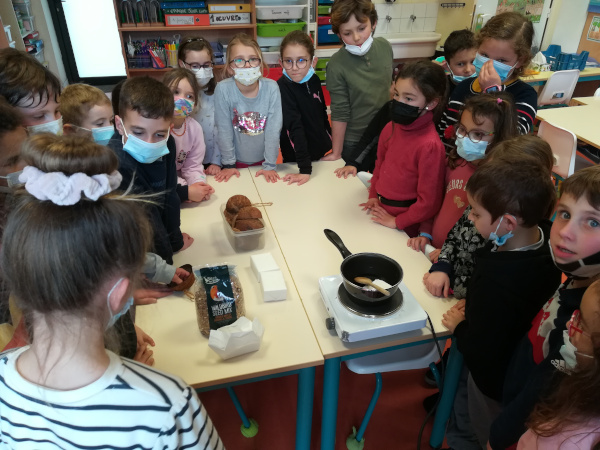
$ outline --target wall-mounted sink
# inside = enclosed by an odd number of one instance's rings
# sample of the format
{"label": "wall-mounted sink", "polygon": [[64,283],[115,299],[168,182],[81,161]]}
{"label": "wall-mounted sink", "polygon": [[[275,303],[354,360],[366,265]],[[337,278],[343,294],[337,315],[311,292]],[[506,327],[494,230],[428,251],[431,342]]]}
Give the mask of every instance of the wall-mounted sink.
{"label": "wall-mounted sink", "polygon": [[429,57],[433,56],[435,52],[437,43],[441,38],[441,34],[433,32],[408,32],[404,33],[384,34],[379,36],[386,38],[392,46],[394,59]]}

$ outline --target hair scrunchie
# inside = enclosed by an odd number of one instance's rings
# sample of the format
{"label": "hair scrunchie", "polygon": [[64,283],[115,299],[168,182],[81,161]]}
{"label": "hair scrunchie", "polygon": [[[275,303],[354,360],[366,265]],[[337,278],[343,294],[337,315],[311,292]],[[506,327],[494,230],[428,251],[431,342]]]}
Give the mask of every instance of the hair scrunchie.
{"label": "hair scrunchie", "polygon": [[120,186],[122,176],[117,170],[110,174],[101,174],[90,176],[83,173],[78,173],[68,176],[61,172],[52,172],[46,173],[33,166],[26,166],[19,177],[19,181],[25,184],[25,189],[32,195],[39,200],[49,200],[54,204],[62,206],[73,205],[79,202],[83,195],[91,200],[95,201],[103,195],[108,194]]}

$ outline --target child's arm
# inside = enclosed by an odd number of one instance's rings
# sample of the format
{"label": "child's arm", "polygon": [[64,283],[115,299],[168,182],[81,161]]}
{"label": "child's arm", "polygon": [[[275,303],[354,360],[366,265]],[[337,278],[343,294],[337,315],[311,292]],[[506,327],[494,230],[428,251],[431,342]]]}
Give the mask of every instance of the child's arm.
{"label": "child's arm", "polygon": [[146,255],[143,267],[142,272],[151,282],[168,284],[172,281],[176,273],[176,268],[168,263],[157,254],[148,252]]}
{"label": "child's arm", "polygon": [[287,134],[287,138],[292,144],[300,174],[305,174],[310,176],[312,172],[311,157],[308,147],[306,132],[302,120],[302,112],[292,93],[289,88],[285,83],[278,83],[280,88],[283,117],[283,135]]}
{"label": "child's arm", "polygon": [[[181,204],[177,190],[176,155],[176,145],[174,140],[171,135],[167,141],[167,145],[169,152],[165,159],[166,174],[165,199],[165,206],[163,216],[166,229],[173,253],[183,249],[187,242],[184,242],[184,237],[180,229],[180,208]],[[187,246],[191,245],[190,241]]]}
{"label": "child's arm", "polygon": [[394,128],[390,125],[385,127],[381,133],[381,137],[379,140],[377,150],[377,158],[373,175],[369,191],[369,199],[373,198],[378,199],[377,187],[377,183],[380,175],[381,168],[385,160],[386,154],[388,150],[388,145],[391,140],[391,136]]}
{"label": "child's arm", "polygon": [[327,65],[327,88],[331,97],[331,105],[332,153],[325,156],[321,160],[332,161],[337,160],[341,158],[347,124],[350,119],[350,108],[349,93],[347,84],[343,74],[344,69],[334,62]]}
{"label": "child's arm", "polygon": [[386,102],[373,118],[370,122],[360,139],[355,149],[348,160],[346,165],[352,165],[358,168],[370,152],[377,152],[377,146],[379,137],[383,129],[391,120],[391,107],[390,102]]}
{"label": "child's arm", "polygon": [[189,185],[199,182],[206,182],[206,175],[204,171],[203,163],[205,151],[204,133],[199,123],[195,120],[191,118],[187,118],[188,124],[188,131],[190,134],[190,141],[189,139],[190,150],[180,170],[183,177]]}
{"label": "child's arm", "polygon": [[234,142],[234,131],[232,123],[232,106],[229,101],[227,92],[225,90],[225,81],[217,84],[215,91],[215,127],[217,128],[218,138],[217,140],[221,154],[221,162],[222,170],[214,177],[218,181],[227,181],[231,176],[235,175],[239,177],[239,172],[235,167],[236,160]]}
{"label": "child's arm", "polygon": [[276,172],[277,160],[279,153],[280,134],[283,121],[280,90],[276,82],[272,80],[264,80],[264,88],[268,88],[268,111],[264,134],[265,143],[264,160],[261,170],[256,173],[256,176],[263,175],[269,182],[276,182],[279,178]]}

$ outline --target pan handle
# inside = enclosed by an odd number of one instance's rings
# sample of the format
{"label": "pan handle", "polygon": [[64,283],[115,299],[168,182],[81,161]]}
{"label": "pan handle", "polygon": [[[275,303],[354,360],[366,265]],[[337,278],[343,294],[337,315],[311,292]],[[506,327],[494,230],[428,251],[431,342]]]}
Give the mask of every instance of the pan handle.
{"label": "pan handle", "polygon": [[352,255],[352,254],[344,244],[338,234],[333,231],[329,229],[323,229],[326,236],[340,252],[344,259]]}

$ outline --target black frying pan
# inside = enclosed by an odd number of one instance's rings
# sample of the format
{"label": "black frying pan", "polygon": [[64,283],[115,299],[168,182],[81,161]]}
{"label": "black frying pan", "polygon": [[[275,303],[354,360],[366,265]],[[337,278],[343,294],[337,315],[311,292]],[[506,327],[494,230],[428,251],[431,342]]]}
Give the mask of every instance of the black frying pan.
{"label": "black frying pan", "polygon": [[[360,300],[371,302],[376,302],[388,299],[395,294],[403,277],[403,273],[402,269],[398,263],[392,259],[384,255],[376,253],[364,253],[352,254],[347,248],[339,236],[331,230],[325,228],[324,232],[326,236],[340,252],[344,258],[340,269],[343,279],[344,286],[349,294]],[[355,277],[365,277],[369,278],[373,281],[377,279],[383,280],[391,286],[388,290],[391,295],[385,295],[369,287],[354,281]]]}

